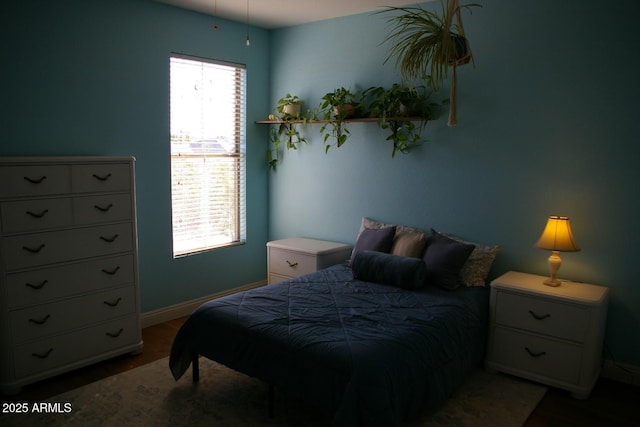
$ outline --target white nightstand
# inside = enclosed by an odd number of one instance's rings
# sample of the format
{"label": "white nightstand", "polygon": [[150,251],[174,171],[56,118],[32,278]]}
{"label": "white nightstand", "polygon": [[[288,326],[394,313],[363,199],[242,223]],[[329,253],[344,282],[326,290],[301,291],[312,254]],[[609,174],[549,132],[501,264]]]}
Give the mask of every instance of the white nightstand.
{"label": "white nightstand", "polygon": [[510,271],[491,282],[489,339],[485,367],[490,371],[501,371],[570,391],[574,397],[584,399],[588,397],[600,373],[608,300],[608,288],[577,282],[564,282],[558,287],[550,287],[542,284],[546,277]]}
{"label": "white nightstand", "polygon": [[297,237],[267,242],[268,284],[274,283],[307,274],[348,260],[352,249],[350,245],[314,239]]}

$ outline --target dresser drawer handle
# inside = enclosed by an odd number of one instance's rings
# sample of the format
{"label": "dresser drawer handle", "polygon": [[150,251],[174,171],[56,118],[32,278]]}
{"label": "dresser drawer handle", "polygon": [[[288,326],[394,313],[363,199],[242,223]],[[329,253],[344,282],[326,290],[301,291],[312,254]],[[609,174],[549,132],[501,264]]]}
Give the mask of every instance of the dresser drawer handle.
{"label": "dresser drawer handle", "polygon": [[27,251],[31,253],[38,253],[47,245],[43,244],[40,244],[37,248],[27,247],[28,246],[23,246],[22,249]]}
{"label": "dresser drawer handle", "polygon": [[527,347],[525,347],[525,349],[530,356],[536,358],[546,355],[546,353],[545,351],[539,352],[534,352]]}
{"label": "dresser drawer handle", "polygon": [[104,237],[105,236],[100,236],[100,239],[108,243],[112,243],[117,239],[118,235],[117,233],[110,238]]}
{"label": "dresser drawer handle", "polygon": [[25,213],[34,218],[41,218],[43,217],[49,212],[47,208],[39,213],[32,212],[30,211],[25,211],[27,212]]}
{"label": "dresser drawer handle", "polygon": [[117,266],[115,268],[111,270],[104,269],[100,270],[104,273],[108,275],[115,275],[120,268],[121,267]]}
{"label": "dresser drawer handle", "polygon": [[23,179],[33,184],[39,184],[43,182],[47,177],[45,176],[43,176],[39,178],[34,179],[26,176],[24,176]]}
{"label": "dresser drawer handle", "polygon": [[53,350],[53,348],[50,348],[49,350],[44,353],[32,353],[32,356],[41,359],[45,359],[49,357]]}
{"label": "dresser drawer handle", "polygon": [[24,285],[30,288],[35,290],[39,290],[43,288],[48,282],[46,279],[39,284],[33,284],[28,282]]}
{"label": "dresser drawer handle", "polygon": [[30,318],[28,321],[37,325],[42,325],[46,323],[51,316],[52,315],[48,314],[46,316],[41,319],[36,319]]}
{"label": "dresser drawer handle", "polygon": [[298,262],[292,263],[290,261],[286,260],[286,262],[290,268],[296,268],[294,267],[298,266]]}
{"label": "dresser drawer handle", "polygon": [[109,204],[108,206],[104,207],[98,205],[94,205],[94,208],[102,212],[108,212],[113,206],[113,204]]}
{"label": "dresser drawer handle", "polygon": [[111,307],[116,307],[121,302],[122,298],[120,297],[118,297],[118,298],[115,302],[103,301],[104,304]]}
{"label": "dresser drawer handle", "polygon": [[109,173],[106,175],[100,176],[95,174],[91,175],[95,178],[101,181],[107,181],[112,175],[113,174]]}
{"label": "dresser drawer handle", "polygon": [[125,329],[121,328],[116,333],[106,332],[105,334],[110,337],[112,338],[116,338],[120,336],[124,330]]}
{"label": "dresser drawer handle", "polygon": [[552,316],[550,314],[540,315],[536,314],[534,311],[530,310],[528,311],[531,315],[531,316],[537,320],[543,320],[550,317]]}

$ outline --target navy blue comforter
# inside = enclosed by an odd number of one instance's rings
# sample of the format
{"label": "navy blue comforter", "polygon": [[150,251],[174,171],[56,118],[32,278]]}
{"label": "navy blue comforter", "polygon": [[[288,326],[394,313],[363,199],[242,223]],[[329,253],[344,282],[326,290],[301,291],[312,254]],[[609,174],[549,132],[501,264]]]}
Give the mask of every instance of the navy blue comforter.
{"label": "navy blue comforter", "polygon": [[391,426],[443,403],[484,357],[488,311],[488,291],[484,288],[461,288],[451,292],[431,286],[413,292],[394,286],[356,280],[348,265],[338,265],[295,279],[212,300],[202,305],[187,319],[174,340],[170,360],[170,368],[176,380],[184,375],[195,355],[201,355],[278,387],[283,387],[334,411],[334,426]]}

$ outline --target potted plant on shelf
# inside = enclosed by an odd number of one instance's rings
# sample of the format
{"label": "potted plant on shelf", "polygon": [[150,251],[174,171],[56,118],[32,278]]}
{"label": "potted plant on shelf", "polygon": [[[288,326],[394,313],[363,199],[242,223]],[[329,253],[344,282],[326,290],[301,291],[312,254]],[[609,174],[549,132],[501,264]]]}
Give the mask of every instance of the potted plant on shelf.
{"label": "potted plant on shelf", "polygon": [[297,95],[292,95],[287,93],[284,97],[280,98],[277,102],[276,110],[282,119],[287,120],[291,120],[300,119],[301,114],[301,110],[303,102]]}
{"label": "potted plant on shelf", "polygon": [[465,35],[461,17],[461,9],[469,9],[481,5],[473,3],[460,6],[457,0],[447,0],[446,5],[441,3],[442,7],[441,14],[429,11],[419,6],[413,7],[388,7],[378,13],[391,12],[396,14],[389,19],[393,29],[384,41],[393,44],[384,63],[396,57],[396,64],[405,82],[409,83],[427,78],[436,92],[452,68],[452,77],[450,91],[450,110],[448,125],[453,127],[457,122],[457,81],[456,68],[470,62],[473,58],[469,43]]}
{"label": "potted plant on shelf", "polygon": [[362,103],[366,106],[372,117],[378,118],[378,124],[380,128],[391,131],[386,140],[393,142],[392,157],[399,151],[406,154],[422,143],[421,131],[427,120],[433,117],[439,108],[438,104],[428,102],[429,95],[424,86],[411,88],[395,83],[390,88],[378,87],[371,87],[363,92]]}
{"label": "potted plant on shelf", "polygon": [[356,95],[348,89],[341,87],[328,93],[321,98],[321,102],[320,109],[326,121],[320,129],[320,133],[324,134],[325,150],[325,154],[331,146],[328,139],[334,139],[337,147],[341,147],[346,141],[350,133],[344,123],[345,119],[354,116],[358,107],[356,101]]}
{"label": "potted plant on shelf", "polygon": [[300,143],[306,143],[307,141],[300,133],[296,125],[299,123],[306,123],[311,114],[309,111],[304,117],[301,112],[303,103],[298,96],[287,93],[286,95],[278,100],[276,108],[277,115],[271,115],[270,119],[275,122],[275,126],[271,127],[270,132],[270,141],[274,148],[267,150],[267,157],[268,163],[271,169],[275,169],[278,162],[278,153],[280,145],[284,143],[287,149],[296,149]]}

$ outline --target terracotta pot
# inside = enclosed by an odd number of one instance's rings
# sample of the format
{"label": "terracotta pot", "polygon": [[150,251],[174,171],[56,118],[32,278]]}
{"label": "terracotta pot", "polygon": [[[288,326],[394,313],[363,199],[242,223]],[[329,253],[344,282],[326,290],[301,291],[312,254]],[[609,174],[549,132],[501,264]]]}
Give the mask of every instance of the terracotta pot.
{"label": "terracotta pot", "polygon": [[333,107],[333,113],[334,117],[340,117],[347,118],[353,116],[355,112],[355,106],[352,104],[344,104],[342,105]]}

